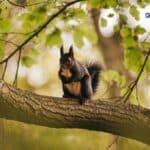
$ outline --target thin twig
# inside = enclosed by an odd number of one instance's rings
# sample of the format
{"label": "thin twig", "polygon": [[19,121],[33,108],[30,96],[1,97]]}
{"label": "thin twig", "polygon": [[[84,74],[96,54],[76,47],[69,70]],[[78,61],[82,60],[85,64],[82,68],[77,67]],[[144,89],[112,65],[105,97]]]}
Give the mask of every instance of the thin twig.
{"label": "thin twig", "polygon": [[114,140],[111,142],[113,143],[111,143],[107,146],[107,150],[109,150],[112,146],[113,144],[114,146],[115,142],[116,144],[119,138],[119,136],[116,136]]}
{"label": "thin twig", "polygon": [[138,86],[136,84],[136,91],[135,89],[136,94],[136,98],[138,105],[139,106],[140,106],[140,102],[138,96]]}
{"label": "thin twig", "polygon": [[70,6],[78,2],[82,1],[84,0],[74,0],[76,1],[69,2],[63,7],[54,14],[47,19],[43,24],[36,29],[34,33],[30,35],[27,39],[18,46],[11,54],[1,61],[0,60],[0,64],[2,64],[11,58],[16,52],[21,50],[26,44],[36,36],[44,29],[46,28],[48,24],[52,21],[59,15],[63,12]]}
{"label": "thin twig", "polygon": [[5,41],[3,42],[9,43],[17,47],[20,46],[15,43],[9,40],[5,40],[0,38],[0,41]]}
{"label": "thin twig", "polygon": [[24,33],[20,32],[0,32],[0,34],[5,35],[11,34],[15,34],[18,35],[16,34],[20,35],[18,34],[23,35],[27,35],[33,33],[35,31],[31,31],[31,32]]}
{"label": "thin twig", "polygon": [[134,83],[130,88],[128,93],[125,98],[124,101],[126,103],[132,93],[140,78],[144,70],[146,64],[148,60],[150,54],[150,50],[149,50],[145,58],[144,62],[138,75]]}
{"label": "thin twig", "polygon": [[136,81],[133,81],[129,83],[127,87],[128,87],[127,91],[124,93],[122,97],[125,97],[129,92],[129,90],[135,82]]}
{"label": "thin twig", "polygon": [[13,84],[16,88],[17,87],[17,83],[18,75],[19,67],[21,56],[21,52],[23,51],[19,51],[19,55],[17,63],[17,67],[15,75],[15,78]]}
{"label": "thin twig", "polygon": [[6,61],[4,65],[4,68],[2,76],[2,80],[4,80],[5,76],[8,63],[8,61]]}

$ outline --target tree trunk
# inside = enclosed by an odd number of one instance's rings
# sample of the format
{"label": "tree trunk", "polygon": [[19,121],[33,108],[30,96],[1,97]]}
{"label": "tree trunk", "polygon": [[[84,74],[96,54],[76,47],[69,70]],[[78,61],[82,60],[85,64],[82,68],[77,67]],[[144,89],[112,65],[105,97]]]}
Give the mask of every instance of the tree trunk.
{"label": "tree trunk", "polygon": [[30,123],[49,127],[60,128],[77,128],[93,130],[99,131],[103,131],[130,138],[138,140],[148,144],[150,144],[150,110],[140,107],[134,105],[121,103],[117,104],[113,102],[109,101],[103,101],[99,100],[94,102],[90,101],[83,105],[81,105],[76,101],[72,99],[57,98],[45,96],[38,95],[31,92],[18,89],[15,88],[1,80],[0,81],[0,117],[12,120],[21,121],[26,123]]}

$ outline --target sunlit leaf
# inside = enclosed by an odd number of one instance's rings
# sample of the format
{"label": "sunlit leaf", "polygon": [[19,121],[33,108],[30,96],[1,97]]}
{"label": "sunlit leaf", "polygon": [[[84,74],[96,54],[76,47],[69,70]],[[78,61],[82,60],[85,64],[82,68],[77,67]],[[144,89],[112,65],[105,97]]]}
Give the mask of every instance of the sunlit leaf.
{"label": "sunlit leaf", "polygon": [[1,60],[4,56],[4,44],[1,40],[0,42],[0,58]]}
{"label": "sunlit leaf", "polygon": [[22,65],[26,66],[27,67],[31,67],[35,62],[32,58],[28,56],[23,56],[25,57],[22,57],[21,61]]}
{"label": "sunlit leaf", "polygon": [[112,14],[111,12],[108,16],[109,18],[110,16],[110,18],[114,16],[113,12]]}
{"label": "sunlit leaf", "polygon": [[126,24],[128,19],[127,16],[123,15],[119,15],[119,19],[120,23]]}
{"label": "sunlit leaf", "polygon": [[125,47],[131,48],[132,47],[136,47],[137,43],[133,36],[129,36],[125,38],[124,39],[124,43]]}
{"label": "sunlit leaf", "polygon": [[126,27],[122,27],[121,31],[121,35],[124,37],[131,36],[132,32],[131,28]]}
{"label": "sunlit leaf", "polygon": [[84,42],[83,44],[83,35],[81,31],[81,30],[76,29],[75,31],[74,29],[74,35],[73,33],[74,41],[77,47],[79,47],[79,48],[83,46]]}
{"label": "sunlit leaf", "polygon": [[149,59],[146,64],[146,70],[149,74],[150,70],[150,59]]}
{"label": "sunlit leaf", "polygon": [[138,26],[135,27],[135,34],[144,34],[146,31],[144,28],[138,25]]}
{"label": "sunlit leaf", "polygon": [[137,0],[138,5],[143,8],[146,6],[147,2],[144,0]]}
{"label": "sunlit leaf", "polygon": [[137,20],[141,19],[140,18],[139,15],[139,11],[138,11],[136,6],[133,5],[131,6],[129,11],[132,16]]}
{"label": "sunlit leaf", "polygon": [[139,48],[129,48],[125,50],[124,61],[125,67],[130,70],[135,70],[133,71],[138,72],[141,67],[141,66],[143,63],[143,54]]}
{"label": "sunlit leaf", "polygon": [[39,55],[39,51],[36,49],[31,49],[30,51],[32,55],[36,56]]}
{"label": "sunlit leaf", "polygon": [[107,3],[107,7],[115,7],[113,8],[117,7],[117,6],[119,2],[119,0],[107,0],[106,3]]}
{"label": "sunlit leaf", "polygon": [[82,19],[86,17],[87,17],[87,16],[84,11],[83,9],[79,8],[71,8],[73,9],[69,9],[69,10],[66,15],[68,15],[65,17],[70,18],[70,16],[73,20],[73,18],[78,19]]}
{"label": "sunlit leaf", "polygon": [[110,84],[111,82],[115,81],[116,82],[118,86],[123,86],[124,85],[126,81],[124,76],[120,74],[116,71],[112,70],[108,70],[104,72],[103,72],[101,76],[102,76],[103,81]]}
{"label": "sunlit leaf", "polygon": [[93,8],[97,8],[101,6],[102,4],[102,0],[90,0],[90,3]]}
{"label": "sunlit leaf", "polygon": [[115,32],[116,32],[120,30],[120,27],[117,23],[113,28]]}
{"label": "sunlit leaf", "polygon": [[56,28],[52,33],[47,35],[46,38],[46,44],[51,47],[55,45],[59,47],[62,45],[61,32],[60,30]]}
{"label": "sunlit leaf", "polygon": [[3,32],[9,32],[11,30],[12,24],[10,19],[0,19],[0,31]]}
{"label": "sunlit leaf", "polygon": [[150,42],[143,42],[141,43],[140,43],[146,52],[147,51],[150,49]]}
{"label": "sunlit leaf", "polygon": [[122,2],[121,5],[122,7],[127,8],[130,6],[130,3],[126,1],[124,2]]}

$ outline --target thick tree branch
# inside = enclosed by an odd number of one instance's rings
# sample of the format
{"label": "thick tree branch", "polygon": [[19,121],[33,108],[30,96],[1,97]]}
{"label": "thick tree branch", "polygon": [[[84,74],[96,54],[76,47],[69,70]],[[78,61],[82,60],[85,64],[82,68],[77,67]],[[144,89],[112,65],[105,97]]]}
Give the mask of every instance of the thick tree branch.
{"label": "thick tree branch", "polygon": [[15,88],[1,80],[0,81],[0,117],[12,120],[21,121],[26,123],[30,123],[49,127],[62,128],[79,128],[99,131],[103,131],[130,138],[138,140],[148,144],[150,144],[150,110],[144,108],[129,104],[125,104],[123,103],[118,105],[113,102],[109,101],[101,101],[101,100],[94,102],[89,102],[81,106],[78,102],[71,99],[67,99],[50,97],[38,95],[31,92],[21,90]]}

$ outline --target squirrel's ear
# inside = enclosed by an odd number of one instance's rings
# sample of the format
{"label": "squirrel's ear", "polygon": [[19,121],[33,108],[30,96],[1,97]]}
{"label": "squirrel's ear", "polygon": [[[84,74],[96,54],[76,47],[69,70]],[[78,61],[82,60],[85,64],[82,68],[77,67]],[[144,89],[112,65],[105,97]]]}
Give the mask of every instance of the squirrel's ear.
{"label": "squirrel's ear", "polygon": [[60,53],[62,57],[64,53],[63,44],[60,49]]}
{"label": "squirrel's ear", "polygon": [[69,50],[69,54],[72,58],[74,56],[73,51],[73,46],[71,45]]}

